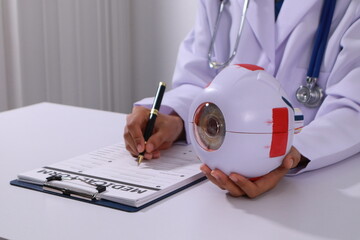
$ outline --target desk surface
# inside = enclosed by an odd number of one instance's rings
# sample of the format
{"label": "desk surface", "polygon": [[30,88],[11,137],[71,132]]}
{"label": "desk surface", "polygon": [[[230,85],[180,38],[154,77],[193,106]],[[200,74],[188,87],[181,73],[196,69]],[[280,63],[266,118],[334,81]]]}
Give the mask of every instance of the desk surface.
{"label": "desk surface", "polygon": [[287,177],[272,191],[254,200],[230,197],[207,181],[201,183],[136,213],[129,213],[11,186],[9,182],[14,179],[18,173],[66,159],[122,140],[122,133],[125,115],[116,113],[45,103],[0,113],[0,237],[18,240],[27,239],[147,239],[281,239],[359,239],[360,233],[359,223],[360,213],[360,154],[338,164],[310,173],[305,173],[296,177]]}

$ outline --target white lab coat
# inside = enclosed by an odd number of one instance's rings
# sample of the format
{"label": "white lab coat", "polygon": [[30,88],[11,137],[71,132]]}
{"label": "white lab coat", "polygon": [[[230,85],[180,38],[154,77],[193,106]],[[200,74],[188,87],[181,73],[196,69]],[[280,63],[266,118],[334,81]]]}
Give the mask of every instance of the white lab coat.
{"label": "white lab coat", "polygon": [[[305,118],[305,126],[300,134],[295,135],[294,145],[304,156],[311,160],[307,167],[299,172],[317,169],[338,162],[360,151],[360,0],[342,0],[337,2],[327,47],[318,83],[325,91],[326,97],[322,105],[318,108],[308,108],[298,102],[295,97],[295,92],[299,86],[305,84],[306,75],[314,42],[314,34],[317,29],[323,1],[313,0],[285,0],[276,23],[274,22],[274,0],[250,0],[246,21],[236,57],[232,63],[245,63],[254,64],[262,67],[277,78],[288,95],[294,107],[301,108]],[[209,68],[207,57],[210,41],[218,11],[220,1],[210,0],[200,0],[198,14],[195,26],[183,42],[180,48],[173,80],[173,89],[165,94],[161,111],[167,113],[172,109],[180,115],[184,121],[186,130],[188,126],[188,112],[190,104],[197,94],[215,77],[218,71]],[[232,0],[226,6],[221,22],[214,49],[216,61],[226,61],[234,45],[242,11],[243,0]],[[144,99],[136,104],[151,106],[152,99]]]}

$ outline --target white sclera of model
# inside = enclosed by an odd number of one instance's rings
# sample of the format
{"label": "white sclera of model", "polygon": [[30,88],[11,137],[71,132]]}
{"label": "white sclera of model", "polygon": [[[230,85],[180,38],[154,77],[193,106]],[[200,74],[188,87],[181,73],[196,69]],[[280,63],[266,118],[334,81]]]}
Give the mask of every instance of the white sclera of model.
{"label": "white sclera of model", "polygon": [[289,151],[292,145],[294,133],[299,132],[303,122],[303,117],[298,109],[294,109],[289,102],[286,94],[276,79],[265,71],[256,66],[248,65],[231,65],[220,72],[207,88],[194,100],[190,108],[189,121],[190,138],[195,151],[200,160],[206,164],[212,169],[219,169],[228,174],[234,172],[250,178],[261,176],[276,168],[281,164],[284,157]]}

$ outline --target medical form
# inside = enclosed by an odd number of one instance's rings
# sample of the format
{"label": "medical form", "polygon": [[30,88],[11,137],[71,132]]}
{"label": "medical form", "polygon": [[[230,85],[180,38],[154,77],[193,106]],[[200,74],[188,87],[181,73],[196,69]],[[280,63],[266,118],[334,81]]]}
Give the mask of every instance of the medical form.
{"label": "medical form", "polygon": [[[79,192],[90,194],[98,199],[103,199],[131,206],[138,207],[171,192],[203,177],[203,175],[199,169],[201,163],[193,152],[191,145],[175,145],[170,149],[163,151],[159,159],[145,160],[139,167],[136,160],[127,152],[123,143],[117,143],[103,148],[53,164],[29,171],[18,175],[18,180],[39,185],[48,184],[55,188],[64,189],[68,189]],[[61,177],[61,181],[47,181],[52,176]],[[106,187],[105,191],[97,193],[95,188],[99,186]]]}

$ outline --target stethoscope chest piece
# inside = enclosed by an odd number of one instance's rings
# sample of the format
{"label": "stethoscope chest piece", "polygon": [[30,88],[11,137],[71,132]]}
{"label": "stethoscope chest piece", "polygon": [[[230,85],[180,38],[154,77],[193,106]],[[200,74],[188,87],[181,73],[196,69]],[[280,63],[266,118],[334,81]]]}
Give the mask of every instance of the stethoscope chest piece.
{"label": "stethoscope chest piece", "polygon": [[307,79],[307,84],[305,87],[304,85],[300,86],[296,92],[296,97],[298,101],[302,103],[306,106],[310,108],[314,108],[319,106],[322,102],[324,96],[323,91],[316,83],[316,79]]}

